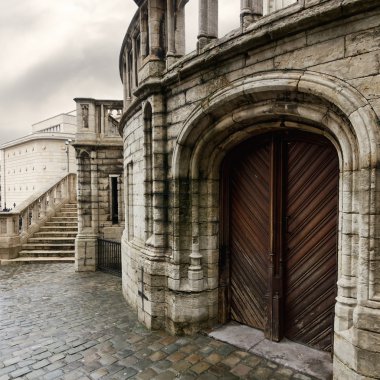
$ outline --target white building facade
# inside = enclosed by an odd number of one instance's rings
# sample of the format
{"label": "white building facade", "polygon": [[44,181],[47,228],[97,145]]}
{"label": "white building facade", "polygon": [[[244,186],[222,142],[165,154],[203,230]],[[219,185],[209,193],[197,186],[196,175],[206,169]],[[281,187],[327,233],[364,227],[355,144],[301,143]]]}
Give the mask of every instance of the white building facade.
{"label": "white building facade", "polygon": [[75,136],[76,122],[76,116],[69,114],[61,114],[32,125],[32,130],[31,134],[4,144],[0,148],[1,170],[1,209],[11,209],[23,202],[29,197],[50,184],[53,184],[69,173],[76,173],[76,164],[74,148],[70,145]]}

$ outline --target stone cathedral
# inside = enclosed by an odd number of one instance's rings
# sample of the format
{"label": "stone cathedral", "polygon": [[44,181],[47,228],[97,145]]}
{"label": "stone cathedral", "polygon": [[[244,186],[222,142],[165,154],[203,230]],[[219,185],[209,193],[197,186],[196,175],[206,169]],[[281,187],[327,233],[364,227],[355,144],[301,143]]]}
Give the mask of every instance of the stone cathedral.
{"label": "stone cathedral", "polygon": [[333,353],[334,379],[380,379],[380,2],[376,0],[240,0],[240,27],[223,37],[218,37],[218,0],[199,0],[198,40],[196,50],[185,55],[185,13],[188,0],[135,0],[138,8],[122,43],[119,61],[124,94],[123,102],[76,98],[79,127],[77,136],[79,231],[76,241],[76,267],[78,271],[95,270],[98,236],[121,239],[123,292],[127,301],[137,311],[140,321],[151,329],[165,329],[175,334],[190,334],[232,320],[264,331],[266,339],[278,341],[284,338]]}

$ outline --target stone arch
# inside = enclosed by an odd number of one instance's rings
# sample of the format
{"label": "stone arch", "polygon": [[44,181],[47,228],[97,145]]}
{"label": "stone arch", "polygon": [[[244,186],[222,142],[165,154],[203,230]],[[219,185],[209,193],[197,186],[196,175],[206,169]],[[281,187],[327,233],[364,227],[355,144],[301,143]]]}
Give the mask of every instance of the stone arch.
{"label": "stone arch", "polygon": [[[348,330],[354,323],[354,309],[361,306],[368,306],[380,300],[380,286],[376,283],[375,268],[378,236],[374,226],[379,222],[379,201],[375,189],[379,180],[377,165],[379,154],[377,147],[380,141],[375,113],[364,97],[354,88],[337,78],[309,71],[305,72],[293,71],[280,72],[276,71],[257,75],[234,83],[213,94],[194,110],[185,122],[177,140],[172,159],[172,173],[174,181],[174,202],[176,206],[173,216],[174,246],[174,260],[178,265],[189,262],[187,287],[194,291],[209,290],[218,288],[218,272],[219,242],[218,238],[219,218],[219,167],[226,153],[239,143],[256,134],[280,128],[299,129],[323,135],[333,143],[338,153],[340,164],[339,194],[338,290],[335,331]],[[191,232],[189,236],[180,235],[184,223],[191,224]]]}

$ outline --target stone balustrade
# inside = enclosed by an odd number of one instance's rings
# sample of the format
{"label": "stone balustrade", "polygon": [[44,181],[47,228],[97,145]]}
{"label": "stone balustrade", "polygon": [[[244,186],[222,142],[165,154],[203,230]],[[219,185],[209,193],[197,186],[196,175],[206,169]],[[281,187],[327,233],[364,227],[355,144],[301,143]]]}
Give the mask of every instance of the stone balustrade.
{"label": "stone balustrade", "polygon": [[68,174],[53,185],[50,185],[44,189],[30,197],[12,210],[7,212],[0,212],[0,259],[11,259],[17,257],[23,243],[34,233],[38,231],[40,227],[66,203],[76,201],[76,174]]}

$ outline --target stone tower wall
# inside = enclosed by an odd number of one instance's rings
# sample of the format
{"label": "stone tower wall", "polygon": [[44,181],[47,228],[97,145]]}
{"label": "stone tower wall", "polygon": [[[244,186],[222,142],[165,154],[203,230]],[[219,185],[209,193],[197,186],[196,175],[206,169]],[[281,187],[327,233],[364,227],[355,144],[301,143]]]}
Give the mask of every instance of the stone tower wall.
{"label": "stone tower wall", "polygon": [[[304,0],[264,17],[258,17],[258,13],[250,3],[252,17],[242,14],[242,30],[218,40],[212,33],[212,21],[201,20],[204,34],[200,35],[197,52],[187,56],[161,56],[153,52],[140,60],[135,84],[130,87],[130,66],[124,58],[136,54],[130,41],[137,37],[140,26],[138,13],[128,31],[120,56],[121,72],[125,87],[124,114],[120,124],[124,142],[125,228],[122,239],[123,289],[126,300],[138,310],[140,320],[151,328],[165,328],[175,333],[191,333],[218,323],[219,264],[220,246],[219,172],[222,159],[234,146],[256,134],[283,128],[302,130],[325,135],[336,147],[340,161],[339,197],[338,284],[335,325],[334,362],[334,376],[338,379],[379,378],[380,370],[379,324],[380,319],[379,238],[380,203],[378,199],[380,90],[379,47],[380,10],[378,2],[355,0],[341,2]],[[141,9],[155,3],[162,16],[165,3],[157,1],[144,3]]]}

